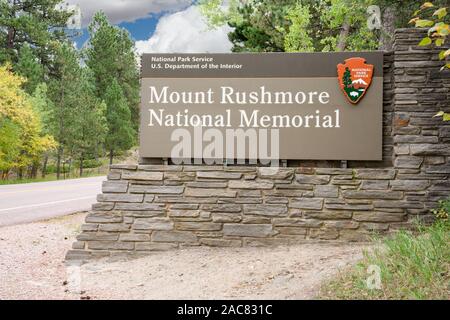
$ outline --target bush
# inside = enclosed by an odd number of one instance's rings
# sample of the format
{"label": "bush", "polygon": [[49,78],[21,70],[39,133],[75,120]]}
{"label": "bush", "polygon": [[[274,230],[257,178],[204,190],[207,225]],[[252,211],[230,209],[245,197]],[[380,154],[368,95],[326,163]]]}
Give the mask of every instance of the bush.
{"label": "bush", "polygon": [[[94,159],[90,159],[88,160],[84,160],[83,163],[83,168],[88,169],[94,168],[98,168],[102,166],[104,164],[99,160]],[[77,168],[81,167],[80,166],[80,162],[78,161],[76,161],[72,164]]]}
{"label": "bush", "polygon": [[[345,273],[340,274],[338,278],[323,286],[320,297],[328,299],[449,299],[450,259],[450,224],[447,218],[440,218],[431,226],[425,227],[418,224],[418,232],[406,231],[400,231],[390,238],[386,238],[374,250],[364,252],[364,258],[357,266]],[[366,282],[369,276],[368,271],[370,266],[376,266],[381,272],[381,289],[369,289]],[[443,202],[438,210],[440,216],[444,211],[448,217],[449,200]]]}

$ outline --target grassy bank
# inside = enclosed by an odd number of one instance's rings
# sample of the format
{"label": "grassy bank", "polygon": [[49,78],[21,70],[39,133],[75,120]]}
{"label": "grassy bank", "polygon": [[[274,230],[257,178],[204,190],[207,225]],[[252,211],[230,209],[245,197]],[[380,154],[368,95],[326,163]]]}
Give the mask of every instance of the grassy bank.
{"label": "grassy bank", "polygon": [[[0,185],[26,184],[30,183],[45,182],[54,181],[58,180],[56,176],[56,174],[48,174],[45,178],[39,177],[41,178],[29,179],[18,179],[4,180],[0,180]],[[102,170],[100,171],[96,169],[95,170],[89,171],[84,173],[82,177],[76,174],[66,175],[65,179],[63,175],[62,175],[60,180],[64,180],[93,177],[99,176],[103,176],[107,174],[107,170]]]}
{"label": "grassy bank", "polygon": [[[323,286],[321,290],[320,298],[327,299],[449,299],[450,271],[450,224],[448,220],[440,220],[430,227],[419,227],[418,232],[400,231],[392,237],[382,240],[375,249],[365,253],[364,258],[359,264],[352,268],[343,272],[336,278]],[[379,289],[368,289],[367,280],[373,273],[368,274],[369,266],[377,266],[381,272],[381,285]]]}

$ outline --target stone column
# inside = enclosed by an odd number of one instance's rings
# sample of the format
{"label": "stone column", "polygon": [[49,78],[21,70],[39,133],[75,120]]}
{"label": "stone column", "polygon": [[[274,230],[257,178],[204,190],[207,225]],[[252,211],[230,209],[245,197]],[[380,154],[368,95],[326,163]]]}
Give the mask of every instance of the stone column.
{"label": "stone column", "polygon": [[432,117],[441,110],[450,112],[450,72],[440,70],[444,63],[438,59],[439,50],[428,47],[419,47],[418,43],[426,36],[426,29],[399,29],[395,31],[394,54],[394,99],[393,106],[394,110],[393,129],[394,150],[393,157],[394,167],[398,169],[396,180],[391,182],[393,189],[405,191],[405,197],[408,202],[415,201],[424,202],[424,207],[420,209],[407,209],[411,219],[416,214],[429,214],[429,209],[436,206],[438,200],[448,197],[450,193],[450,185],[448,178],[450,171],[450,164],[449,160],[450,152],[450,122],[443,122],[442,118]]}

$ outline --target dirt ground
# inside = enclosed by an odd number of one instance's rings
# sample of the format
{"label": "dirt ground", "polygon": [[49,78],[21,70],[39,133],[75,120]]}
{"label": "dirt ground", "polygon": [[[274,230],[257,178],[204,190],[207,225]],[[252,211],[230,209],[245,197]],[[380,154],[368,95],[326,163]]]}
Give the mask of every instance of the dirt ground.
{"label": "dirt ground", "polygon": [[48,221],[0,228],[0,299],[256,299],[313,299],[317,294],[321,283],[361,258],[363,246],[354,244],[304,244],[292,247],[264,248],[210,248],[204,247],[153,253],[147,257],[128,261],[99,260],[79,267],[75,266],[66,267],[64,257],[79,229],[85,214],[78,214]]}

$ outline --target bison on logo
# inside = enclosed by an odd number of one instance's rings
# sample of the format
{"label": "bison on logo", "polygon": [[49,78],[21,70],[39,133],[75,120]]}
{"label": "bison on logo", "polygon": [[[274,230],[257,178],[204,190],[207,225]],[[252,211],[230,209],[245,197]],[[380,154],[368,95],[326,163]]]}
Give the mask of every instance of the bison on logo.
{"label": "bison on logo", "polygon": [[339,64],[337,68],[340,86],[345,95],[349,101],[353,104],[357,104],[363,98],[370,86],[373,78],[374,66],[367,64],[365,58],[351,58],[346,60],[344,64]]}

